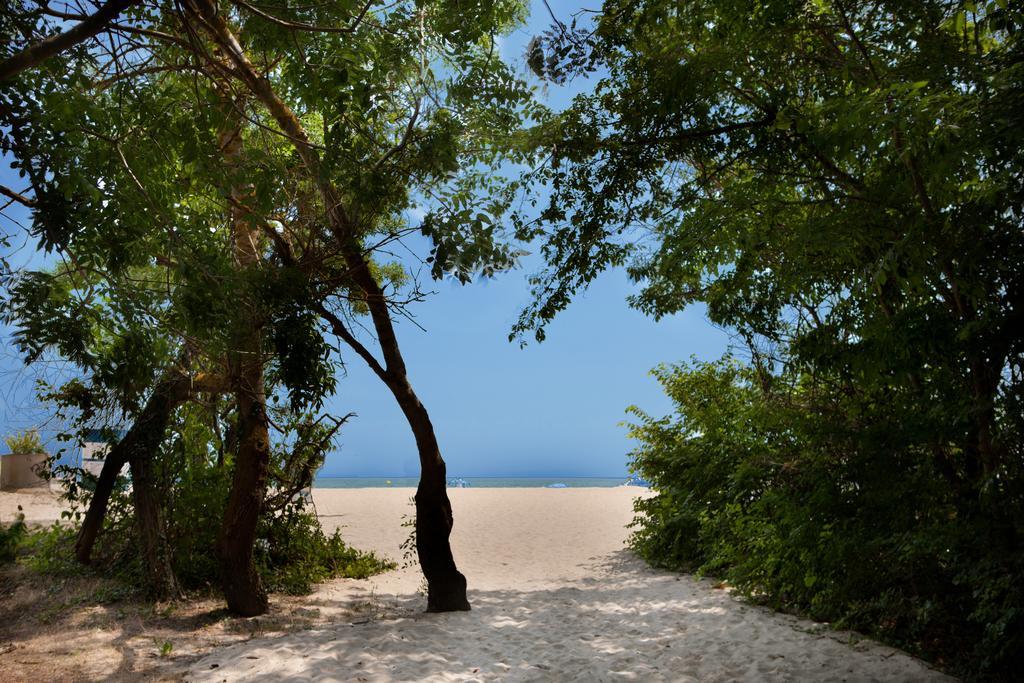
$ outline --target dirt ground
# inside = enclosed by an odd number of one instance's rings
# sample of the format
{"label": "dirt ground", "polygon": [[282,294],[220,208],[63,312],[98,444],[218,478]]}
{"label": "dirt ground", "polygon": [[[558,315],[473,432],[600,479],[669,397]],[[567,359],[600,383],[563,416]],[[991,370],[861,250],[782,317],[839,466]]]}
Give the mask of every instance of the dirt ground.
{"label": "dirt ground", "polygon": [[[40,575],[19,563],[0,565],[0,677],[4,683],[58,681],[179,681],[187,667],[215,647],[340,622],[364,623],[374,618],[377,608],[372,600],[344,604],[322,601],[315,594],[301,597],[272,595],[270,614],[255,618],[232,617],[215,594],[172,603],[156,604],[141,599],[128,587],[104,576],[90,575],[55,578]],[[11,506],[20,506],[31,526],[52,522],[52,515],[33,514],[53,505],[56,495],[43,490],[0,493]],[[7,513],[0,518],[5,525],[13,521]]]}

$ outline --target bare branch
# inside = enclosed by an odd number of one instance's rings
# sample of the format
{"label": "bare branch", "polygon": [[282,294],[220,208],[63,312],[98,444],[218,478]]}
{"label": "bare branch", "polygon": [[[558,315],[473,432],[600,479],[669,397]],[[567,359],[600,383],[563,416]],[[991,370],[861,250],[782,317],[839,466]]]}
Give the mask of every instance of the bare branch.
{"label": "bare branch", "polygon": [[340,33],[345,34],[354,32],[358,27],[368,11],[376,0],[369,0],[354,19],[352,24],[346,27],[334,27],[314,25],[301,22],[296,22],[283,19],[270,14],[242,0],[231,0],[231,2],[276,25],[293,30],[310,32],[331,33]]}
{"label": "bare branch", "polygon": [[55,55],[85,41],[104,30],[124,9],[140,3],[142,0],[110,0],[107,4],[69,30],[47,38],[35,44],[31,45],[0,63],[0,82],[9,80],[25,70],[34,67]]}
{"label": "bare branch", "polygon": [[33,199],[22,194],[12,190],[6,186],[0,185],[0,193],[14,201],[30,208],[36,206],[36,201]]}

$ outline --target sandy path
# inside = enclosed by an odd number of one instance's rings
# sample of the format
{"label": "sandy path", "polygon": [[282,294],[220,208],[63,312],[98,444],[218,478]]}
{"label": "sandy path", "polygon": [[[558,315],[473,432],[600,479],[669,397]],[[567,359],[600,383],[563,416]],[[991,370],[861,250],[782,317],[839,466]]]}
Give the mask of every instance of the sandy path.
{"label": "sandy path", "polygon": [[[311,602],[329,608],[357,601],[372,604],[370,619],[219,648],[192,665],[186,677],[193,681],[413,681],[534,680],[799,681],[925,681],[945,678],[906,654],[866,641],[849,644],[850,635],[828,632],[818,625],[743,604],[707,581],[651,570],[623,550],[635,489],[467,489],[451,491],[456,517],[453,545],[456,557],[470,584],[471,613],[423,615],[424,598],[416,592],[421,579],[415,569],[400,570],[366,581],[335,581],[321,588]],[[316,490],[314,499],[328,529],[341,526],[350,543],[401,559],[400,545],[408,531],[400,526],[402,516],[411,512],[411,489]]]}

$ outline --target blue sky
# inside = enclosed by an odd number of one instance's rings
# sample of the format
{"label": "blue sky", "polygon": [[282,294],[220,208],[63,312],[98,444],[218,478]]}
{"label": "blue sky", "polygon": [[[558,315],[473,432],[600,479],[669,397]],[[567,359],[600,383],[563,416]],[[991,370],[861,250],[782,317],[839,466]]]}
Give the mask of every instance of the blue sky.
{"label": "blue sky", "polygon": [[[606,273],[550,325],[545,343],[531,342],[524,350],[506,338],[521,309],[530,301],[527,276],[540,266],[536,257],[526,257],[523,268],[465,286],[449,281],[428,283],[435,294],[411,309],[421,330],[404,320],[397,329],[414,387],[430,413],[452,476],[624,476],[631,444],[622,425],[627,406],[634,404],[653,414],[664,414],[672,408],[648,371],[658,363],[685,360],[692,356],[710,360],[723,354],[728,346],[727,334],[709,324],[698,307],[656,323],[626,306],[625,298],[636,289],[621,271]],[[345,354],[347,369],[326,409],[335,414],[358,413],[343,429],[338,450],[329,456],[321,476],[414,476],[419,472],[416,451],[409,429],[389,392],[354,354]],[[8,330],[0,328],[0,435],[46,422],[48,411],[33,399],[33,376],[50,368],[25,369],[9,347]],[[550,20],[542,2],[536,2],[528,25],[501,41],[502,54],[525,73],[524,49],[531,37],[547,28]],[[552,107],[560,107],[584,84],[577,83],[565,89],[552,87],[540,93]],[[559,1],[550,5],[566,19],[578,3]],[[21,188],[4,163],[0,173],[0,183]],[[11,209],[1,219],[5,233],[16,232],[8,218],[25,216]],[[25,248],[12,255],[12,265],[25,264],[32,249]]]}

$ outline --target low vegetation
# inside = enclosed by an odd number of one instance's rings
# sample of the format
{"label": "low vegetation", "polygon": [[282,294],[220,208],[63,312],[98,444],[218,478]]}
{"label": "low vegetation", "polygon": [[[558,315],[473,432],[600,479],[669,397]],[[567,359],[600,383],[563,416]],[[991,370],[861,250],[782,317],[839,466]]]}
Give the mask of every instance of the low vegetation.
{"label": "low vegetation", "polygon": [[[637,500],[632,548],[655,565],[719,576],[752,600],[860,631],[927,658],[968,677],[983,679],[1004,676],[1024,666],[1024,588],[1016,578],[1024,575],[1024,551],[1019,544],[1024,516],[1024,477],[1018,467],[1005,467],[977,495],[965,495],[951,488],[936,464],[920,422],[877,393],[838,391],[832,378],[785,373],[766,382],[752,367],[729,360],[661,368],[655,372],[677,407],[674,416],[652,417],[634,408],[639,420],[630,433],[640,442],[633,454],[635,471],[651,482],[658,495]],[[1019,411],[1007,427],[1021,429]]]}
{"label": "low vegetation", "polygon": [[8,525],[2,520],[0,520],[0,563],[13,562],[17,555],[18,548],[27,532],[27,528],[24,519],[24,515],[19,513],[16,519]]}
{"label": "low vegetation", "polygon": [[[348,547],[337,530],[329,535],[322,530],[309,494],[313,473],[320,467],[337,425],[294,418],[286,408],[274,411],[275,422],[292,437],[277,444],[271,450],[268,491],[261,510],[254,543],[254,566],[269,591],[298,595],[310,592],[316,583],[335,577],[363,578],[395,567],[392,561]],[[218,441],[209,426],[216,420],[207,407],[189,404],[176,412],[169,423],[167,437],[153,458],[154,495],[171,570],[181,591],[214,591],[220,580],[220,566],[211,548],[215,548],[231,473],[231,455],[210,446]],[[92,565],[125,573],[129,583],[151,588],[139,549],[141,543],[132,479],[119,477],[112,492],[102,530],[92,554]],[[64,524],[54,526],[37,541],[34,563],[72,563],[83,510],[88,508],[94,494],[95,477],[75,468],[57,467],[54,472],[66,481],[79,482],[68,487],[65,497],[69,505]]]}
{"label": "low vegetation", "polygon": [[34,429],[30,429],[10,435],[4,439],[9,451],[14,454],[31,454],[43,452],[43,445],[38,431]]}

